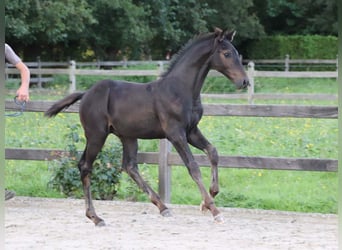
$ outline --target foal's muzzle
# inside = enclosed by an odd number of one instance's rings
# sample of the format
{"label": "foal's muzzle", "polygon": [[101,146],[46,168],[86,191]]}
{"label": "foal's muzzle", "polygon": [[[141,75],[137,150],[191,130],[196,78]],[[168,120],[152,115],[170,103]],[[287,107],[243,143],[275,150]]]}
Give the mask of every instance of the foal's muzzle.
{"label": "foal's muzzle", "polygon": [[249,80],[250,79],[246,78],[244,79],[239,83],[237,85],[239,90],[240,89],[244,89],[248,87],[249,86],[250,86]]}

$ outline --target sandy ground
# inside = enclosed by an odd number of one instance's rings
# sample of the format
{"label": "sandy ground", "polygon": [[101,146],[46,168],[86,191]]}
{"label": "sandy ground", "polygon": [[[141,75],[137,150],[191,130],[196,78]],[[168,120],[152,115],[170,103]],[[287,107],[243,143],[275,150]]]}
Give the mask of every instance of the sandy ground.
{"label": "sandy ground", "polygon": [[95,227],[93,223],[84,216],[84,201],[69,199],[51,199],[20,197],[5,202],[5,246],[7,250],[20,249],[85,249],[194,249],[270,249],[274,250],[283,249],[337,249],[338,220],[336,215],[326,215],[257,210],[222,208],[220,209],[225,218],[225,224],[215,224],[210,214],[203,215],[196,206],[190,206],[170,205],[174,216],[170,218],[165,218],[159,215],[157,208],[148,203],[139,203],[115,201],[95,201],[95,205],[98,215],[104,219],[108,226],[102,227]]}

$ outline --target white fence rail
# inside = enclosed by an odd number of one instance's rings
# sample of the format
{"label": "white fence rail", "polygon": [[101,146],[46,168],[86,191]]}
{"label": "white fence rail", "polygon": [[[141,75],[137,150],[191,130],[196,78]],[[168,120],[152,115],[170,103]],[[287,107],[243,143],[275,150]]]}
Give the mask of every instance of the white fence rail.
{"label": "white fence rail", "polygon": [[[252,60],[257,66],[271,68],[278,67],[280,66],[284,68],[284,71],[290,71],[294,67],[301,67],[305,68],[309,66],[318,67],[326,66],[330,66],[338,68],[338,58],[336,55],[336,59],[291,59],[288,54],[282,59],[243,59],[242,61],[246,66]],[[117,67],[126,67],[136,65],[149,65],[153,64],[157,65],[161,63],[167,65],[170,61],[165,60],[161,60],[131,61],[124,60],[118,61],[106,61],[96,60],[98,61],[86,62],[77,62],[77,68],[81,68],[88,67],[102,69],[100,68]],[[29,62],[24,62],[31,68],[59,68],[61,67],[66,68],[69,66],[69,62],[45,62],[40,60],[40,57],[37,57],[37,61]],[[6,67],[12,67],[9,63]]]}
{"label": "white fence rail", "polygon": [[[157,79],[164,70],[164,67],[169,61],[145,61],[143,63],[148,64],[154,63],[157,68],[150,70],[111,69],[98,69],[103,66],[134,65],[140,64],[143,62],[137,61],[123,62],[109,62],[77,63],[71,60],[68,64],[64,63],[42,62],[39,64],[27,63],[30,68],[31,74],[38,76],[31,79],[40,86],[44,80],[49,81],[53,80],[53,75],[68,75],[70,83],[69,91],[73,92],[77,90],[77,76],[85,75],[100,76],[109,76],[113,77],[118,76],[155,76]],[[337,78],[339,72],[335,71],[261,71],[255,70],[255,62],[249,62],[247,66],[248,70],[247,70],[251,85],[246,94],[204,94],[203,96],[215,98],[236,99],[246,99],[251,105],[255,99],[303,99],[308,100],[312,99],[329,100],[337,100],[337,94],[275,94],[255,93],[255,78],[261,77],[284,78]],[[6,75],[11,74],[20,74],[15,68],[6,67]],[[218,77],[223,75],[215,71],[209,71],[209,77]],[[92,66],[98,68],[94,69],[87,69],[81,68],[86,65],[88,67]],[[61,67],[63,68],[43,68],[46,66],[51,66]],[[331,62],[335,60],[327,60]],[[38,67],[33,66],[38,65]]]}
{"label": "white fence rail", "polygon": [[286,54],[284,59],[271,59],[243,60],[243,63],[247,64],[251,61],[252,61],[257,65],[263,68],[268,68],[283,67],[286,72],[290,71],[292,67],[293,68],[297,68],[316,67],[329,66],[334,67],[338,70],[338,58],[336,55],[336,59],[290,59],[290,55]]}

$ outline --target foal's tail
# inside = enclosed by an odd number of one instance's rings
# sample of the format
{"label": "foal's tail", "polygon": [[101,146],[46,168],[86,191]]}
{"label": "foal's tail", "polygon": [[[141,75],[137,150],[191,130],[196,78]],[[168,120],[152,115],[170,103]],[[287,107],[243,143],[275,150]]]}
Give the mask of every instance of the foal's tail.
{"label": "foal's tail", "polygon": [[71,94],[59,101],[52,105],[44,114],[45,116],[50,117],[56,116],[59,112],[66,108],[67,108],[73,104],[77,101],[81,99],[85,93],[86,92],[78,92]]}

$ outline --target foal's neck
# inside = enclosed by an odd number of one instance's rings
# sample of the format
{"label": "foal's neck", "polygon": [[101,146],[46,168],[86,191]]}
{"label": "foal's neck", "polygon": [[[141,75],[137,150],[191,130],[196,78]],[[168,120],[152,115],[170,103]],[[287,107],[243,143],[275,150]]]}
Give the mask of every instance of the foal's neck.
{"label": "foal's neck", "polygon": [[170,74],[177,76],[184,76],[184,82],[188,87],[192,94],[192,97],[194,100],[198,98],[205,79],[210,69],[209,60],[212,53],[212,49],[214,42],[213,38],[208,38],[193,46],[188,49],[182,56],[174,67]]}

